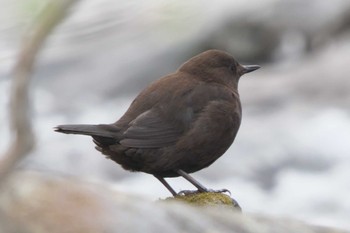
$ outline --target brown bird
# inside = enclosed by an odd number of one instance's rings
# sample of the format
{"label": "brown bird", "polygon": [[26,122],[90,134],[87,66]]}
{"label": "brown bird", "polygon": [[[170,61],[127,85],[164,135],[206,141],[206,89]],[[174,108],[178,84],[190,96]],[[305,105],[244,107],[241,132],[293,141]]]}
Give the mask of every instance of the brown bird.
{"label": "brown bird", "polygon": [[[139,94],[122,117],[114,123],[110,124],[86,125],[58,125],[54,131],[70,134],[79,134],[92,136],[96,149],[104,154],[127,170],[144,172],[154,175],[174,196],[178,193],[165,181],[164,177],[175,177],[182,176],[190,182],[197,188],[197,192],[217,192],[206,188],[188,174],[207,167],[224,154],[233,142],[240,126],[242,113],[240,100],[237,88],[240,77],[245,74],[253,71],[261,67],[254,65],[240,65],[232,56],[225,52],[217,50],[209,50],[192,58],[186,62],[174,73],[167,75],[152,83]],[[217,190],[221,192],[226,190]]]}

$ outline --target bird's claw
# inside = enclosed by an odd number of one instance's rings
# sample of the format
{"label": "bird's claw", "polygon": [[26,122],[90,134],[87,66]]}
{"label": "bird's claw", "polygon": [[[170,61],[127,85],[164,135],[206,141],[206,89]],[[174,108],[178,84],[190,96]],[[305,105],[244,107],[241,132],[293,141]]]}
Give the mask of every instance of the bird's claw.
{"label": "bird's claw", "polygon": [[210,189],[209,188],[209,192],[220,193],[226,193],[226,191],[229,195],[230,196],[231,196],[231,192],[227,189],[214,190]]}
{"label": "bird's claw", "polygon": [[177,193],[178,196],[184,196],[194,194],[200,193],[200,191],[198,190],[183,190]]}

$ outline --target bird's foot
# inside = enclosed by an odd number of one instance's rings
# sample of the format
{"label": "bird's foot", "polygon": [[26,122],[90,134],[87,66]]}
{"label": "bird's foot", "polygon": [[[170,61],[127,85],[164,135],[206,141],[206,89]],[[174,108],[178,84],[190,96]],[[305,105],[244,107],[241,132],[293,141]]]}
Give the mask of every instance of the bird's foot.
{"label": "bird's foot", "polygon": [[227,189],[223,189],[215,190],[209,189],[208,192],[221,193],[228,193],[231,197],[231,192]]}
{"label": "bird's foot", "polygon": [[206,189],[204,190],[183,190],[178,193],[177,194],[177,195],[184,196],[193,194],[202,193],[208,192],[209,193],[224,193],[228,192],[231,197],[231,192],[227,189],[214,190],[212,189]]}
{"label": "bird's foot", "polygon": [[183,190],[177,193],[178,196],[184,196],[194,194],[200,193],[200,191],[198,190]]}

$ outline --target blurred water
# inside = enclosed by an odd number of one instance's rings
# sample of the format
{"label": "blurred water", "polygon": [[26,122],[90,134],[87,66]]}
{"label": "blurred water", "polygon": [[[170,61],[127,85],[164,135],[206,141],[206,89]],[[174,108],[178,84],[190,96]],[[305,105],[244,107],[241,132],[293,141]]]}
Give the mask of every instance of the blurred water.
{"label": "blurred water", "polygon": [[[152,80],[175,70],[181,63],[201,50],[211,46],[232,52],[252,43],[268,48],[259,59],[264,65],[263,69],[241,80],[240,89],[244,113],[242,126],[235,142],[226,154],[209,168],[194,174],[210,188],[228,188],[246,212],[255,212],[297,218],[318,224],[349,228],[350,203],[347,196],[350,185],[350,112],[350,85],[348,60],[350,62],[349,18],[344,17],[350,8],[348,1],[317,2],[309,0],[307,9],[302,1],[256,1],[248,3],[244,1],[134,1],[130,2],[105,0],[101,1],[84,0],[78,4],[64,23],[53,34],[41,54],[36,67],[32,92],[33,120],[38,139],[37,148],[30,157],[21,163],[21,168],[32,168],[44,171],[76,175],[89,179],[99,179],[113,183],[116,188],[156,198],[169,195],[159,182],[149,175],[127,173],[94,150],[90,138],[56,134],[51,130],[55,125],[65,123],[110,123],[118,119],[125,111],[136,94]],[[9,135],[7,111],[10,71],[22,34],[31,22],[36,11],[28,11],[28,4],[21,1],[2,0],[0,12],[0,109],[1,135],[0,146],[2,152],[8,143]],[[170,179],[176,190],[193,188],[181,179]],[[242,57],[250,63],[248,50],[241,49],[233,54],[238,58]],[[39,6],[45,1],[36,1]],[[228,25],[234,25],[231,32]],[[240,36],[243,29],[245,37]]]}

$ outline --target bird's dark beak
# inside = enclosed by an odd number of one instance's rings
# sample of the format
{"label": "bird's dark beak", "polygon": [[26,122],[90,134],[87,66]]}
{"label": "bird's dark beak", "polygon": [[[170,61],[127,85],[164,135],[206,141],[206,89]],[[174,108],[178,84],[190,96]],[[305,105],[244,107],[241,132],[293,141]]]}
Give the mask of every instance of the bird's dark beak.
{"label": "bird's dark beak", "polygon": [[243,69],[243,73],[242,71],[243,74],[249,73],[256,70],[260,68],[260,66],[258,65],[242,65]]}

